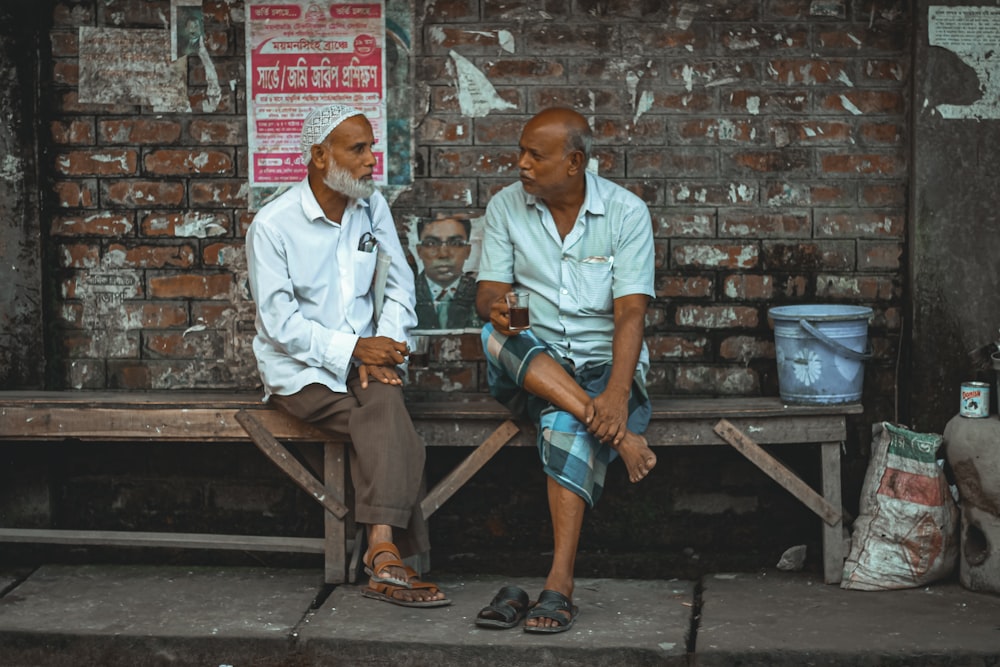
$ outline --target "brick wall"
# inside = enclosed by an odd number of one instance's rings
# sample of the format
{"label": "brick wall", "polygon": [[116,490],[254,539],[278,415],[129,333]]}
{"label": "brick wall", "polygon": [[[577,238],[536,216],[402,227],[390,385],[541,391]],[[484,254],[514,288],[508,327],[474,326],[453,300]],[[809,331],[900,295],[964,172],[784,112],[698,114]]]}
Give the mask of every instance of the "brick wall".
{"label": "brick wall", "polygon": [[[685,3],[580,0],[524,3],[483,0],[411,2],[414,127],[414,183],[393,201],[398,222],[451,209],[481,213],[492,194],[516,176],[517,141],[522,122],[546,105],[570,105],[594,124],[598,171],[638,193],[650,206],[655,227],[657,299],[649,307],[646,334],[654,358],[651,387],[656,394],[776,394],[774,343],[766,312],[772,305],[810,302],[863,303],[876,311],[871,330],[877,360],[867,366],[866,399],[871,413],[891,419],[893,376],[901,319],[907,179],[908,4],[900,1],[793,1]],[[52,178],[50,241],[53,293],[51,315],[57,324],[59,383],[89,388],[255,387],[257,381],[251,355],[252,305],[247,299],[242,240],[248,222],[243,3],[205,0],[207,43],[216,77],[225,84],[215,110],[205,112],[209,77],[197,58],[189,59],[187,83],[192,113],[160,113],[135,105],[82,105],[78,100],[78,27],[164,28],[168,0],[80,2],[64,0],[54,6],[52,30],[50,150],[45,164]],[[476,336],[437,339],[435,367],[412,380],[425,395],[485,390]],[[489,79],[489,114],[464,108],[462,76],[477,71]]]}

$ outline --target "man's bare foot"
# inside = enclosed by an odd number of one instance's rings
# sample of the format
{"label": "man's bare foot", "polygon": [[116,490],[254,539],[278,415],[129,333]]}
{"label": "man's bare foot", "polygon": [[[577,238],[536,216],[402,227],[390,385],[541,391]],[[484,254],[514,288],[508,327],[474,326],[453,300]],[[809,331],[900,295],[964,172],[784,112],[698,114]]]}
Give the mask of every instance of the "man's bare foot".
{"label": "man's bare foot", "polygon": [[657,459],[644,437],[629,431],[618,445],[616,450],[626,466],[631,482],[635,483],[644,479],[656,465]]}

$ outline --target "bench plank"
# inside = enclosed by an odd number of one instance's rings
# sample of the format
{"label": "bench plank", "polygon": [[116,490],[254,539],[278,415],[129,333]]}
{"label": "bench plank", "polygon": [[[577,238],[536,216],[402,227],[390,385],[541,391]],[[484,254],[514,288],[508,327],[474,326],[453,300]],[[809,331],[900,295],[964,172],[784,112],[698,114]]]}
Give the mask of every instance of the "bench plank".
{"label": "bench plank", "polygon": [[114,531],[0,528],[0,542],[71,545],[76,546],[103,546],[187,548],[202,549],[305,553],[324,553],[323,538],[312,538],[186,533],[175,533],[128,531]]}

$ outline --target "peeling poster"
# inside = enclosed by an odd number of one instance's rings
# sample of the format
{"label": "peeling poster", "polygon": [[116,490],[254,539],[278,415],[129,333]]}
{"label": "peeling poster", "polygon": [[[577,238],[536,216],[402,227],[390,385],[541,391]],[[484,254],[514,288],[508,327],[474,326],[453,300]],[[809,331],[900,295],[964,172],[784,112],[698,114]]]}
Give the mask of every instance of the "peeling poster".
{"label": "peeling poster", "polygon": [[171,34],[165,30],[142,30],[81,27],[79,33],[80,52],[79,99],[81,103],[149,105],[157,112],[191,112],[186,87],[187,62],[184,58],[171,62]]}
{"label": "peeling poster", "polygon": [[939,104],[935,108],[945,119],[989,119],[1000,118],[1000,7],[946,6],[929,6],[928,11],[928,45],[943,48],[953,53],[974,72],[978,80],[979,99],[967,104]]}

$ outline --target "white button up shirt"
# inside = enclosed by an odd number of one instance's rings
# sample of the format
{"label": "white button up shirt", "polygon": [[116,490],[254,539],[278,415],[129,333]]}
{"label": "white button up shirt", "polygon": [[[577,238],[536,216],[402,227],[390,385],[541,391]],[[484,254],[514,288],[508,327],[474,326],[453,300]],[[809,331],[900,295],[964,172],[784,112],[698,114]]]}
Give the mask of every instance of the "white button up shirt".
{"label": "white button up shirt", "polygon": [[[352,357],[358,338],[379,335],[405,342],[416,322],[413,272],[406,260],[389,207],[383,196],[377,192],[367,201],[350,200],[340,224],[327,219],[305,179],[259,210],[248,230],[246,244],[250,288],[257,305],[256,330],[253,346],[267,398],[270,394],[290,395],[315,382],[338,392],[346,391],[346,377],[354,361]],[[373,320],[372,286],[378,252],[359,251],[359,242],[367,231],[375,236],[379,248],[391,258],[381,316],[377,324]],[[371,219],[365,209],[370,206]]]}

